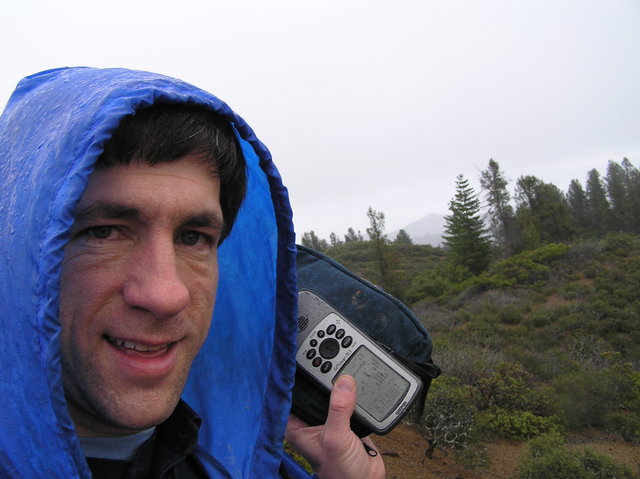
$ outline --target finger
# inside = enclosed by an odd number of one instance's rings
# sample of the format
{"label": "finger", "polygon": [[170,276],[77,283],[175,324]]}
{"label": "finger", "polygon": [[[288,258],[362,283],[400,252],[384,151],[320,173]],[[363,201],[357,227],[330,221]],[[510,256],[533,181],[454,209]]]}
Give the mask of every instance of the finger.
{"label": "finger", "polygon": [[350,433],[350,419],[356,404],[356,384],[354,379],[350,376],[346,375],[342,375],[337,380],[331,393],[328,416],[325,425],[329,430],[335,433]]}
{"label": "finger", "polygon": [[285,435],[285,440],[290,440],[292,435],[298,431],[306,427],[306,423],[305,423],[297,417],[293,415],[290,415],[286,426]]}

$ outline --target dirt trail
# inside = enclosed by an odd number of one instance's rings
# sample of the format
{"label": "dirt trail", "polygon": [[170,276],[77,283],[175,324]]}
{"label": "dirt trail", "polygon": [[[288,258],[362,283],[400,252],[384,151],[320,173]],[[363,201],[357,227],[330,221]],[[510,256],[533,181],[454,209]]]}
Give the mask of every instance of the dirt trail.
{"label": "dirt trail", "polygon": [[[511,479],[516,477],[518,465],[526,450],[522,442],[508,441],[500,441],[486,445],[490,462],[490,467],[478,467],[472,470],[467,469],[456,461],[453,454],[446,455],[437,449],[432,459],[425,457],[424,453],[429,444],[415,426],[401,424],[388,435],[374,438],[375,443],[384,455],[388,479]],[[640,470],[640,446],[631,444],[600,433],[587,433],[570,438],[570,447],[589,448],[598,453],[607,455],[617,462],[626,464],[637,474]]]}

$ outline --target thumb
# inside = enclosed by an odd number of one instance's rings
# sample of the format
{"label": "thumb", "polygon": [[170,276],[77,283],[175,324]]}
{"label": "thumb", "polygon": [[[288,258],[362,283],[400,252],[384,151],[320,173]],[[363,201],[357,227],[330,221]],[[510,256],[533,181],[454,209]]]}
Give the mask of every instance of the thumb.
{"label": "thumb", "polygon": [[357,395],[355,380],[351,376],[343,375],[337,379],[330,396],[329,410],[325,425],[327,432],[331,431],[332,434],[346,434],[350,433],[350,419],[353,413],[355,407]]}

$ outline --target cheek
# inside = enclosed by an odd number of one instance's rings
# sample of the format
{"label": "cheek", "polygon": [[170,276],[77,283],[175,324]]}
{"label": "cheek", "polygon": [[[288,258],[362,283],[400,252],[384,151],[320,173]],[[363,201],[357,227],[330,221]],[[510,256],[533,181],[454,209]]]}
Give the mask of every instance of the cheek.
{"label": "cheek", "polygon": [[194,321],[199,331],[201,338],[201,342],[204,342],[210,326],[216,299],[218,279],[217,263],[213,268],[210,267],[197,272],[191,271],[191,279],[189,287],[191,298],[191,302],[190,307]]}
{"label": "cheek", "polygon": [[81,256],[63,261],[60,283],[60,303],[59,318],[62,330],[62,341],[69,341],[75,331],[82,331],[89,336],[93,328],[98,327],[92,319],[96,317],[99,312],[107,310],[112,302],[112,298],[117,297],[120,282],[119,275],[115,269],[115,262],[109,266],[104,263],[98,264],[83,260]]}

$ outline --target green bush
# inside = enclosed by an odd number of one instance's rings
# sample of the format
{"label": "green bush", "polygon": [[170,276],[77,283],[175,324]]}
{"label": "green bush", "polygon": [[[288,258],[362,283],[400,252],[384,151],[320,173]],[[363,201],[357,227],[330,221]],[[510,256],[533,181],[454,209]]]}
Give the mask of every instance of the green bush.
{"label": "green bush", "polygon": [[474,445],[464,449],[457,450],[455,454],[456,462],[463,465],[465,469],[473,470],[479,467],[486,468],[491,465],[491,460],[487,448],[479,445]]}
{"label": "green bush", "polygon": [[466,448],[474,440],[475,430],[475,410],[471,396],[471,388],[461,383],[458,378],[441,377],[433,382],[426,401],[423,415],[419,423],[420,428],[430,440],[434,446],[441,448]]}
{"label": "green bush", "polygon": [[597,454],[586,448],[581,451],[569,450],[565,447],[565,438],[557,432],[551,432],[532,439],[528,442],[528,454],[522,461],[518,470],[518,479],[631,479],[635,476],[627,467],[616,463],[606,456]]}
{"label": "green bush", "polygon": [[497,310],[497,318],[501,323],[506,324],[518,324],[521,322],[524,315],[524,310],[516,306],[506,306]]}
{"label": "green bush", "polygon": [[417,276],[413,279],[409,290],[407,294],[408,301],[414,303],[421,300],[429,298],[437,298],[444,294],[450,284],[447,279],[436,271],[427,270]]}
{"label": "green bush", "polygon": [[487,411],[483,411],[479,418],[479,426],[484,430],[502,437],[516,439],[528,439],[545,433],[560,432],[559,419],[554,416],[541,417],[536,415],[529,411],[517,411],[495,408]]}
{"label": "green bush", "polygon": [[548,398],[544,391],[533,388],[531,383],[532,375],[518,363],[507,362],[498,365],[497,370],[488,377],[479,380],[475,392],[476,403],[479,410],[494,409],[512,411],[527,411],[539,416],[547,415],[550,410]]}
{"label": "green bush", "polygon": [[503,355],[498,351],[488,348],[482,348],[465,344],[436,342],[434,345],[434,362],[442,368],[443,374],[446,376],[459,378],[463,384],[471,385],[475,385],[480,377],[484,377],[494,372],[500,363],[504,361]]}
{"label": "green bush", "polygon": [[597,372],[577,370],[561,375],[552,382],[556,393],[555,402],[567,426],[572,429],[577,429],[587,427],[597,427],[602,425],[603,417],[610,407],[610,393],[606,384]]}
{"label": "green bush", "polygon": [[526,461],[520,466],[518,478],[522,479],[587,479],[584,469],[577,456],[564,450],[557,451],[535,460]]}
{"label": "green bush", "polygon": [[616,411],[605,414],[603,420],[605,428],[610,431],[621,435],[626,441],[635,442],[640,442],[640,415],[626,411]]}
{"label": "green bush", "polygon": [[634,475],[629,468],[624,465],[615,463],[612,459],[604,455],[598,454],[587,448],[585,448],[580,459],[583,466],[587,473],[592,473],[595,479],[608,479],[612,478],[619,479],[634,479]]}
{"label": "green bush", "polygon": [[634,479],[634,475],[628,467],[616,463],[607,456],[597,454],[588,449],[581,451],[570,451],[564,448],[556,448],[536,457],[527,457],[521,464],[518,471],[518,479]]}
{"label": "green bush", "polygon": [[476,289],[483,290],[497,288],[508,288],[521,287],[529,285],[536,286],[542,286],[552,270],[550,266],[557,260],[563,257],[567,252],[569,248],[566,244],[550,244],[533,250],[528,250],[493,264],[488,271],[479,276],[476,280]]}
{"label": "green bush", "polygon": [[530,389],[526,383],[532,376],[523,369],[521,365],[517,363],[503,363],[498,366],[498,370],[487,378],[484,378],[478,381],[477,390],[478,395],[477,400],[479,409],[486,409],[494,407],[510,410],[525,410],[529,408],[530,404]]}
{"label": "green bush", "polygon": [[571,283],[566,285],[560,289],[559,294],[563,299],[570,300],[586,298],[593,293],[593,288],[589,285],[584,284],[580,283]]}
{"label": "green bush", "polygon": [[557,431],[546,433],[533,438],[527,442],[529,454],[532,458],[541,457],[550,454],[563,447],[566,442],[565,437]]}
{"label": "green bush", "polygon": [[601,427],[605,425],[605,415],[621,410],[640,414],[640,374],[634,370],[631,364],[619,362],[619,354],[608,354],[609,366],[597,371],[592,368],[579,369],[558,377],[553,382],[556,395],[555,402],[558,408],[562,413],[567,425],[571,428],[594,427]]}

